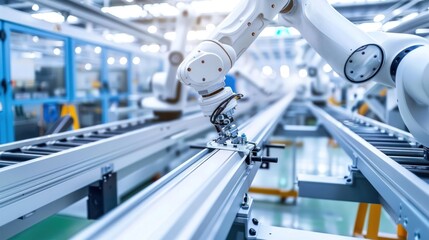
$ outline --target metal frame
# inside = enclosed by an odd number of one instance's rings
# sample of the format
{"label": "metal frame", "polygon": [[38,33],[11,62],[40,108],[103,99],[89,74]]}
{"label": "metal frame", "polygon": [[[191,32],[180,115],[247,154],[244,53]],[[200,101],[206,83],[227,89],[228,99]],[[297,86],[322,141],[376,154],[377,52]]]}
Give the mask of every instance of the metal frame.
{"label": "metal frame", "polygon": [[64,86],[66,90],[66,94],[64,97],[56,98],[46,98],[26,100],[18,100],[11,98],[14,105],[35,104],[47,103],[52,102],[65,102],[69,99],[70,80],[68,79],[70,76],[70,70],[68,65],[66,65],[70,63],[67,61],[70,50],[69,42],[69,38],[60,35],[29,27],[13,23],[5,22],[4,25],[4,31],[6,32],[5,51],[4,51],[6,62],[5,60],[6,74],[6,78],[10,85],[11,75],[10,69],[11,65],[10,58],[11,57],[10,40],[11,32],[17,32],[27,34],[32,34],[55,40],[63,41],[64,43]]}
{"label": "metal frame", "polygon": [[[327,129],[334,137],[353,160],[354,167],[357,167],[379,193],[381,197],[380,201],[388,212],[397,223],[401,223],[407,230],[408,234],[408,238],[425,239],[429,237],[429,209],[427,205],[429,198],[429,185],[423,180],[409,171],[374,147],[331,116],[322,109],[313,105],[309,105],[313,112]],[[350,117],[354,119],[369,123],[389,133],[393,133],[412,142],[416,142],[410,134],[362,116],[354,115],[352,116],[344,110],[331,107],[335,111]]]}
{"label": "metal frame", "polygon": [[[7,120],[8,116],[7,116],[10,111],[7,111],[8,107],[6,100],[6,94],[4,94],[2,88],[0,91],[0,102],[1,106],[0,115],[0,143],[4,143],[7,141],[8,137],[8,131],[9,125]],[[3,81],[5,78],[5,68],[4,64],[5,60],[3,55],[4,41],[1,41],[0,46],[0,81]],[[3,22],[0,21],[0,31],[3,31]]]}
{"label": "metal frame", "polygon": [[[141,238],[171,238],[188,239],[195,238],[224,239],[228,234],[229,228],[233,223],[239,210],[244,194],[248,189],[261,163],[252,163],[248,165],[245,160],[247,156],[237,151],[221,150],[212,150],[205,149],[152,185],[139,193],[78,235],[74,239],[131,238],[137,234]],[[275,129],[284,111],[295,96],[290,94],[260,113],[239,127],[241,131],[246,133],[249,140],[255,142],[258,146],[262,146]],[[146,231],[141,231],[142,227]]]}
{"label": "metal frame", "polygon": [[[155,125],[95,142],[47,156],[24,162],[0,169],[0,210],[1,214],[0,225],[4,224],[32,212],[37,209],[82,187],[90,184],[101,177],[101,167],[113,164],[114,171],[118,171],[162,149],[175,144],[177,140],[189,137],[206,129],[210,126],[204,118],[197,114],[183,119]],[[141,121],[141,119],[104,125],[69,133],[54,135],[38,139],[3,145],[0,150],[17,148],[21,146],[36,144],[48,140],[52,140],[96,130],[105,127]]]}
{"label": "metal frame", "polygon": [[[11,29],[26,33],[35,34],[64,41],[65,75],[65,81],[66,96],[59,98],[33,99],[25,100],[12,100],[12,91],[9,86],[3,103],[4,117],[1,121],[0,134],[0,143],[11,142],[14,140],[14,119],[12,107],[16,105],[27,105],[31,104],[79,102],[86,101],[79,99],[75,99],[75,88],[74,79],[75,75],[74,50],[74,42],[84,42],[90,44],[98,45],[103,48],[103,53],[105,49],[110,49],[127,54],[129,59],[128,64],[128,93],[130,93],[132,88],[132,61],[131,57],[133,52],[140,51],[137,45],[118,45],[108,41],[98,35],[89,33],[81,29],[66,24],[60,25],[50,23],[35,19],[28,14],[1,6],[0,7],[0,22],[7,34],[6,40],[2,44],[3,49],[0,50],[2,59],[1,60],[3,68],[1,72],[8,81],[10,81],[10,50],[8,37]],[[108,107],[110,103],[110,96],[105,96],[106,100],[102,100],[103,113],[101,118],[104,123],[108,121]],[[159,59],[159,56],[152,54],[139,53],[140,56],[155,58]],[[125,93],[120,99],[126,99]],[[96,98],[85,100],[92,101]]]}

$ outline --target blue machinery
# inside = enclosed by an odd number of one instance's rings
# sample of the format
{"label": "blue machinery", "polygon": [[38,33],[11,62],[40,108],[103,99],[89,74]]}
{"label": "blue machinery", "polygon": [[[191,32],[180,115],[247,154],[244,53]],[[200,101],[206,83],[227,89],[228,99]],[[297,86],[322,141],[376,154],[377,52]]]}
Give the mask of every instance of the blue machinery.
{"label": "blue machinery", "polygon": [[[128,96],[137,92],[138,84],[135,80],[137,68],[142,68],[148,57],[130,50],[96,41],[92,42],[73,38],[62,33],[22,25],[11,22],[7,14],[2,14],[0,18],[0,36],[1,40],[0,57],[0,144],[20,139],[18,131],[36,131],[33,135],[38,134],[34,127],[43,115],[38,120],[33,116],[46,104],[58,103],[63,104],[69,103],[76,104],[78,109],[97,116],[93,120],[83,119],[83,126],[99,124],[108,122],[108,107],[113,103],[123,106],[128,106]],[[87,82],[91,82],[91,86],[80,86]],[[43,64],[49,64],[54,67],[42,67]],[[161,60],[157,65],[155,71],[161,66]],[[82,91],[82,87],[87,87],[87,92]],[[28,118],[26,112],[30,112],[32,116]],[[37,59],[45,63],[35,63]],[[39,24],[35,19],[33,25]],[[89,106],[93,109],[84,110]],[[132,61],[137,57],[139,61]],[[85,125],[85,121],[92,122]],[[140,81],[144,77],[140,75]],[[87,53],[93,51],[91,55]],[[50,46],[46,47],[47,42]]]}

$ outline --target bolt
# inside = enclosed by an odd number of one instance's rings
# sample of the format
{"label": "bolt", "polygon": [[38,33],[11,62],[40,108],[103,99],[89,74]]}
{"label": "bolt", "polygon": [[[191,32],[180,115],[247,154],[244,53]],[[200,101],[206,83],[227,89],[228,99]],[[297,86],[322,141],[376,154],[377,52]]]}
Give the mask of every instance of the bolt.
{"label": "bolt", "polygon": [[252,221],[254,225],[258,225],[259,221],[255,218],[253,218]]}
{"label": "bolt", "polygon": [[249,229],[249,233],[251,236],[255,236],[256,234],[256,230],[252,228]]}
{"label": "bolt", "polygon": [[414,239],[416,240],[420,240],[421,238],[420,233],[419,232],[415,232],[414,235]]}
{"label": "bolt", "polygon": [[246,203],[242,203],[241,208],[245,210],[249,209],[249,207]]}

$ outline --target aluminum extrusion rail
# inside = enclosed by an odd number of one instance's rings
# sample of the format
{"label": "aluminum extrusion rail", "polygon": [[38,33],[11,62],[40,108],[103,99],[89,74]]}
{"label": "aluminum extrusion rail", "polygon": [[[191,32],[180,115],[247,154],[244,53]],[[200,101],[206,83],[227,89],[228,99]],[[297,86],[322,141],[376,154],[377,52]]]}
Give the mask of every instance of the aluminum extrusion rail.
{"label": "aluminum extrusion rail", "polygon": [[66,196],[101,179],[103,172],[107,169],[117,172],[169,146],[176,144],[178,140],[187,138],[206,130],[212,127],[201,114],[197,113],[172,121],[154,124],[150,124],[143,118],[102,125],[90,128],[13,143],[0,146],[2,163],[7,166],[0,168],[0,236],[1,236],[1,226],[24,216],[32,215],[38,209]]}
{"label": "aluminum extrusion rail", "polygon": [[[247,156],[242,153],[235,151],[218,149],[211,151],[205,149],[195,156],[158,181],[139,193],[73,238],[76,239],[194,239],[225,239],[240,207],[244,195],[247,191],[260,165],[259,161],[248,165],[245,160]],[[240,127],[240,132],[245,132],[249,140],[255,142],[258,146],[262,146],[277,125],[284,112],[294,97],[293,93],[289,94],[267,109],[259,113]]]}
{"label": "aluminum extrusion rail", "polygon": [[362,116],[349,113],[342,109],[332,107],[320,108],[310,104],[309,106],[321,122],[353,160],[353,165],[358,168],[374,187],[380,195],[380,201],[396,222],[401,224],[408,230],[408,238],[419,239],[429,239],[429,170],[429,161],[425,159],[423,147],[408,133],[387,125]]}

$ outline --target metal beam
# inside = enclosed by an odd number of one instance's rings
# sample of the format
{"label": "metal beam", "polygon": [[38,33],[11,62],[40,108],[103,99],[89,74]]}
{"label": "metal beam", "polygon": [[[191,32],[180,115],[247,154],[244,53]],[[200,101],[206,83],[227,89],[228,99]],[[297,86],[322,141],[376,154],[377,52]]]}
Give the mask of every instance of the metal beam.
{"label": "metal beam", "polygon": [[368,142],[350,129],[340,121],[336,120],[331,114],[337,114],[343,118],[348,119],[353,119],[348,121],[359,122],[367,126],[371,126],[381,132],[392,134],[396,137],[405,139],[409,142],[416,142],[410,134],[395,128],[368,118],[348,113],[342,109],[330,107],[326,109],[319,108],[314,105],[309,105],[313,112],[345,151],[353,160],[353,166],[360,170],[380,195],[389,211],[397,222],[401,223],[407,230],[408,234],[408,238],[413,238],[418,235],[418,239],[425,239],[429,237],[429,210],[426,205],[429,200],[429,186],[426,179],[421,178],[414,174],[382,152],[372,144]]}
{"label": "metal beam", "polygon": [[[157,238],[170,239],[225,239],[234,221],[244,194],[248,189],[261,163],[253,163],[249,165],[245,162],[247,156],[239,152],[227,150],[215,150],[210,153],[205,149],[176,169],[120,206],[78,235],[73,239],[97,239],[114,238],[127,239],[135,237],[151,239]],[[249,140],[254,142],[260,147],[272,133],[281,117],[294,96],[290,94],[279,101],[266,110],[258,114],[240,127],[240,131],[246,133]]]}
{"label": "metal beam", "polygon": [[165,44],[169,46],[170,41],[159,35],[149,33],[146,29],[141,28],[138,24],[131,22],[126,21],[109,14],[104,13],[99,9],[95,7],[70,0],[64,0],[60,1],[54,0],[34,0],[33,2],[37,3],[44,6],[61,12],[66,12],[77,17],[104,27],[110,29],[114,29],[122,33],[126,33],[131,35],[141,40],[146,41],[151,40],[161,44]]}

